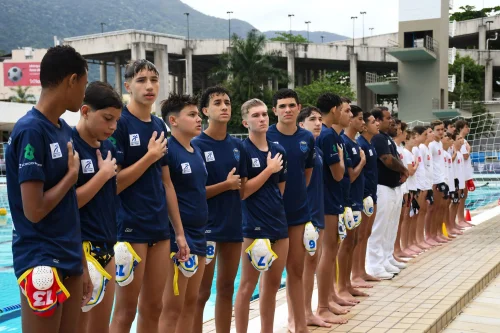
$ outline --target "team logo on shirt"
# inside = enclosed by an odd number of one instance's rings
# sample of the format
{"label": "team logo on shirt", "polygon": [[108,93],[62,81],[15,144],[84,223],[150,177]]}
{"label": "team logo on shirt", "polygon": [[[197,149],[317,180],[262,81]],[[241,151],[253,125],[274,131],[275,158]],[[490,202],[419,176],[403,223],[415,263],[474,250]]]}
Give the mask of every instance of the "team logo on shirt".
{"label": "team logo on shirt", "polygon": [[371,149],[369,149],[369,155],[372,156],[373,156],[373,153]]}
{"label": "team logo on shirt", "polygon": [[82,159],[81,162],[82,168],[82,172],[85,174],[90,174],[95,172],[93,164],[91,159]]}
{"label": "team logo on shirt", "polygon": [[234,158],[239,162],[240,158],[240,151],[236,148],[234,148],[233,151]]}
{"label": "team logo on shirt", "polygon": [[353,155],[357,155],[357,151],[355,147],[353,147],[352,150]]}
{"label": "team logo on shirt", "polygon": [[300,150],[305,153],[309,150],[309,147],[308,147],[306,142],[305,141],[301,141],[299,144]]}
{"label": "team logo on shirt", "polygon": [[111,136],[111,137],[108,138],[109,141],[115,146],[116,146],[116,139],[115,138]]}
{"label": "team logo on shirt", "polygon": [[62,153],[60,148],[59,143],[55,142],[57,143],[51,143],[50,146],[51,151],[52,159],[56,159],[62,157]]}
{"label": "team logo on shirt", "polygon": [[213,151],[208,151],[204,152],[204,153],[206,161],[207,162],[211,162],[215,161],[215,157]]}
{"label": "team logo on shirt", "polygon": [[388,138],[388,145],[391,145],[391,142]]}
{"label": "team logo on shirt", "polygon": [[130,146],[140,146],[140,139],[139,134],[129,134]]}
{"label": "team logo on shirt", "polygon": [[252,158],[252,167],[254,168],[258,168],[262,165],[260,165],[260,161],[259,158]]}
{"label": "team logo on shirt", "polygon": [[186,163],[181,163],[182,174],[191,174],[192,172],[190,165],[187,161]]}
{"label": "team logo on shirt", "polygon": [[338,153],[338,149],[336,144],[335,143],[332,147],[333,152]]}
{"label": "team logo on shirt", "polygon": [[9,136],[8,143],[6,144],[10,145],[12,141],[12,138],[10,137]]}
{"label": "team logo on shirt", "polygon": [[32,160],[34,159],[34,154],[35,150],[33,146],[32,145],[28,143],[25,147],[24,150],[24,158],[31,161]]}

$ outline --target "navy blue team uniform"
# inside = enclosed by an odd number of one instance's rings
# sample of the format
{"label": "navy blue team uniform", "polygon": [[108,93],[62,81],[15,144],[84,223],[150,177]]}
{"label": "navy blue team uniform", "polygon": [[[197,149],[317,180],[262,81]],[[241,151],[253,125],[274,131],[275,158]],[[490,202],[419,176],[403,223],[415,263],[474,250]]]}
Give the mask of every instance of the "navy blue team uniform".
{"label": "navy blue team uniform", "polygon": [[340,133],[340,137],[342,141],[341,148],[342,146],[344,157],[344,165],[345,167],[344,176],[340,183],[342,187],[342,193],[343,203],[344,207],[351,207],[352,202],[351,201],[351,183],[348,168],[354,168],[351,158],[351,153],[348,149],[346,145],[346,137],[343,129]]}
{"label": "navy blue team uniform", "polygon": [[56,185],[66,174],[68,170],[68,156],[67,143],[72,140],[72,130],[63,119],[59,119],[59,128],[50,122],[39,110],[33,108],[15,124],[6,151],[7,187],[9,204],[14,225],[12,245],[14,270],[18,279],[26,270],[39,266],[48,266],[57,268],[64,277],[81,275],[83,271],[82,264],[82,249],[80,223],[75,187],[71,188],[53,210],[37,223],[33,223],[26,218],[23,209],[20,184],[27,181],[40,181],[44,183],[43,191],[47,191]]}
{"label": "navy blue team uniform", "polygon": [[[226,181],[227,176],[232,169],[236,167],[235,175],[240,175],[240,178],[247,178],[246,154],[244,154],[242,141],[229,135],[223,140],[216,140],[202,132],[200,135],[192,140],[192,144],[200,149],[204,158],[208,176],[206,186],[214,185]],[[223,242],[243,242],[242,225],[242,213],[240,195],[239,190],[230,190],[221,193],[207,200],[208,206],[208,221],[206,229],[206,237],[207,241]]]}
{"label": "navy blue team uniform", "polygon": [[341,185],[334,179],[330,169],[330,166],[340,162],[337,145],[342,147],[343,143],[341,137],[333,128],[329,128],[323,124],[320,136],[316,139],[316,144],[323,153],[323,166],[324,188],[324,205],[325,215],[339,215],[344,213],[343,196],[343,191]]}
{"label": "navy blue team uniform", "polygon": [[369,196],[371,196],[375,205],[377,202],[377,195],[378,173],[378,169],[377,164],[378,156],[374,146],[370,143],[361,135],[356,139],[362,150],[364,151],[366,159],[366,163],[363,169],[364,191],[363,199]]}
{"label": "navy blue team uniform", "polygon": [[[350,205],[353,211],[363,211],[364,187],[363,169],[361,172],[354,182],[350,183],[350,191],[349,195]],[[357,142],[352,140],[346,135],[344,133],[343,137],[345,144],[346,150],[350,157],[350,167],[354,169],[358,166],[361,160],[360,152],[361,148]]]}
{"label": "navy blue team uniform", "polygon": [[[117,195],[116,176],[108,180],[105,184],[89,202],[79,210],[81,223],[82,241],[90,241],[93,249],[101,249],[109,254],[108,260],[110,260],[114,252],[113,247],[117,240],[117,229],[116,208],[118,196]],[[73,128],[73,139],[75,150],[79,153],[81,165],[76,186],[77,188],[85,184],[96,175],[99,170],[96,151],[100,150],[103,160],[107,157],[108,152],[111,152],[112,157],[116,157],[116,150],[110,140],[101,141],[101,146],[97,148],[92,147],[81,138],[76,128]]]}
{"label": "navy blue team uniform", "polygon": [[312,133],[297,126],[297,131],[292,135],[285,135],[278,131],[276,125],[271,125],[268,130],[267,135],[267,140],[276,143],[282,146],[285,150],[287,154],[288,164],[287,166],[288,180],[283,197],[288,226],[295,226],[304,224],[311,221],[311,212],[308,204],[306,180],[305,179],[305,169],[314,168],[314,151],[315,141]]}
{"label": "navy blue team uniform", "polygon": [[320,229],[324,229],[325,226],[324,221],[324,196],[323,173],[323,153],[319,147],[315,147],[315,162],[314,167],[309,186],[307,188],[307,192],[309,205],[311,212],[312,222],[314,226]]}
{"label": "navy blue team uniform", "polygon": [[[170,171],[171,179],[174,186],[178,201],[180,214],[186,240],[190,249],[191,254],[206,257],[206,242],[205,233],[208,217],[208,209],[206,197],[206,193],[207,171],[200,150],[195,146],[193,152],[188,151],[173,137],[168,138],[168,164]],[[173,228],[170,225],[171,251],[177,253],[178,249]]]}
{"label": "navy blue team uniform", "polygon": [[[287,156],[283,147],[268,141],[268,148],[271,153],[272,159],[278,153],[282,154],[283,164],[282,171],[272,174],[260,188],[246,199],[242,201],[243,221],[243,237],[253,239],[270,239],[272,242],[281,239],[288,238],[288,228],[283,199],[278,184],[286,181],[287,175]],[[244,152],[246,155],[247,168],[249,180],[259,175],[267,166],[267,159],[268,151],[264,152],[260,150],[248,139],[243,141]]]}
{"label": "navy blue team uniform", "polygon": [[[151,165],[139,179],[121,192],[118,211],[118,241],[133,243],[147,243],[151,245],[159,241],[170,239],[169,223],[165,190],[162,180],[162,167],[167,165],[167,153],[165,156]],[[116,130],[110,140],[115,146],[117,150],[117,161],[123,170],[132,165],[142,158],[148,151],[148,145],[154,131],[160,135],[162,131],[167,134],[166,124],[157,116],[151,116],[151,122],[142,121],[132,114],[125,105]]]}

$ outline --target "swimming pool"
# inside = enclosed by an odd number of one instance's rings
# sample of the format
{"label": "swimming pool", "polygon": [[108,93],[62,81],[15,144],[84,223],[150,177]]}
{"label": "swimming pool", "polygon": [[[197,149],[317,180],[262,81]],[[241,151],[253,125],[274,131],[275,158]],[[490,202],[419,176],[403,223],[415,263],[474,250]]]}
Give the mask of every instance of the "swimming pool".
{"label": "swimming pool", "polygon": [[[19,290],[12,266],[12,253],[11,249],[12,229],[12,221],[10,217],[10,211],[7,199],[6,186],[0,185],[0,208],[6,208],[8,212],[7,216],[0,216],[0,290],[3,290],[0,294],[0,309],[13,305],[19,304],[20,300],[20,295]],[[2,316],[0,313],[0,332],[21,332],[21,327],[20,312],[16,311],[13,315],[16,317],[2,322]],[[215,311],[216,287],[215,281],[212,286],[211,295],[209,300],[206,305],[204,313],[204,321],[214,318]],[[240,279],[240,269],[235,280],[235,291],[238,288]],[[254,292],[254,298],[258,296],[258,285]],[[136,321],[134,323],[131,331],[135,332]],[[284,271],[282,281],[283,283],[286,275]],[[217,272],[214,273],[214,282],[216,277]],[[235,292],[233,299],[237,296]]]}

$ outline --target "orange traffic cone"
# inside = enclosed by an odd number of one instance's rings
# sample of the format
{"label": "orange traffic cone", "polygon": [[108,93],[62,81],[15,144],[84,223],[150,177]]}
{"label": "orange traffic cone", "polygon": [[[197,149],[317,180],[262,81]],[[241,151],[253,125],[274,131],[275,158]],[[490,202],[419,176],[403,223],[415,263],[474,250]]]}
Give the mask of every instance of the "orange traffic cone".
{"label": "orange traffic cone", "polygon": [[466,209],[465,219],[467,222],[471,222],[471,217],[469,209]]}

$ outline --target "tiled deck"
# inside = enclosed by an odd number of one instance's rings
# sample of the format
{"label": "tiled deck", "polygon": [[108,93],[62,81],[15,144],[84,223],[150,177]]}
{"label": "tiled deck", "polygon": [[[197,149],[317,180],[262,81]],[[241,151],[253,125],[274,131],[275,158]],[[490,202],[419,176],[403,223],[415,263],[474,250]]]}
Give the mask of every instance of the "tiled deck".
{"label": "tiled deck", "polygon": [[[370,297],[364,298],[360,304],[352,308],[347,317],[350,321],[345,325],[335,325],[330,329],[310,327],[311,332],[364,332],[377,333],[388,332],[392,333],[407,332],[413,333],[422,332],[436,333],[441,331],[491,281],[500,273],[500,208],[497,207],[479,216],[474,217],[473,223],[486,221],[467,231],[464,235],[450,243],[431,250],[412,260],[407,268],[392,280],[376,283],[374,288],[363,290],[369,293]],[[278,300],[275,318],[275,332],[287,332],[286,328],[287,312],[285,291],[281,290],[277,296]],[[251,305],[250,319],[248,333],[260,332],[258,301],[254,301]],[[205,323],[203,332],[215,332],[214,320]],[[312,301],[315,308],[315,302],[317,289]],[[449,328],[455,327],[453,322]]]}

